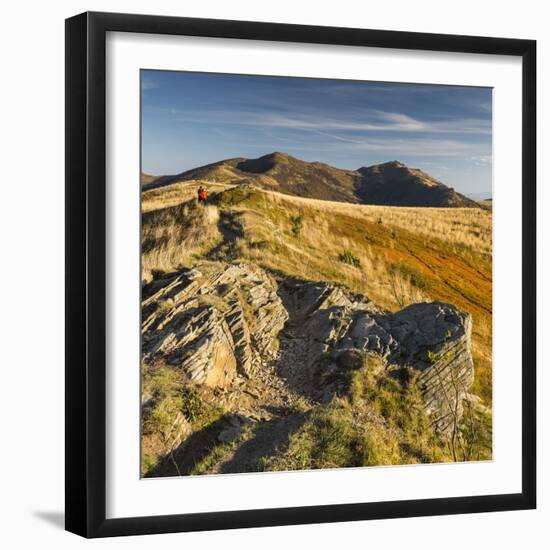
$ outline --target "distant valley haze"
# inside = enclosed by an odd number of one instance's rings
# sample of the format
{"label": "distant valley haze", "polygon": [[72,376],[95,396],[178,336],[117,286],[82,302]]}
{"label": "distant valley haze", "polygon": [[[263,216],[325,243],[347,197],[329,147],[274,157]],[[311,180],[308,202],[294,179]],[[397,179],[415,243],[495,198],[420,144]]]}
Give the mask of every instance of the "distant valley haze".
{"label": "distant valley haze", "polygon": [[141,78],[142,100],[142,172],[156,176],[181,173],[225,159],[239,158],[248,159],[260,158],[273,151],[281,151],[307,162],[317,161],[348,172],[396,160],[409,167],[417,168],[460,193],[473,198],[492,197],[492,90],[488,88],[257,76],[143,70]]}

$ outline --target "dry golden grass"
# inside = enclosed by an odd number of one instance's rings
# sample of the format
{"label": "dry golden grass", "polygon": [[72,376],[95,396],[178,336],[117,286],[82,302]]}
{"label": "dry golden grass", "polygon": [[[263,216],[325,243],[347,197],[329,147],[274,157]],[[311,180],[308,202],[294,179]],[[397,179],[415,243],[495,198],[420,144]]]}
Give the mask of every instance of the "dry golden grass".
{"label": "dry golden grass", "polygon": [[337,213],[372,222],[382,223],[392,227],[404,229],[430,240],[435,237],[444,240],[449,244],[461,248],[468,248],[478,253],[484,253],[490,255],[492,251],[492,216],[490,211],[482,209],[464,208],[423,208],[368,205],[362,205],[297,197],[270,191],[265,191],[272,199],[276,203],[283,205],[293,204],[299,207],[304,206],[309,210],[315,210],[321,213]]}
{"label": "dry golden grass", "polygon": [[231,187],[218,184],[218,194],[212,184],[207,184],[215,204],[204,210],[179,203],[193,197],[200,182],[172,185],[163,193],[162,189],[143,193],[143,259],[144,279],[149,279],[154,270],[171,271],[204,259],[253,261],[277,274],[312,280],[327,280],[344,284],[390,310],[397,310],[409,303],[425,300],[439,300],[451,303],[473,315],[473,348],[476,375],[474,391],[490,404],[492,397],[492,216],[490,210],[474,209],[412,208],[361,205],[308,199],[247,187]]}
{"label": "dry golden grass", "polygon": [[[386,308],[396,310],[410,303],[423,300],[440,300],[452,303],[474,315],[473,351],[476,368],[474,391],[488,401],[492,399],[492,216],[490,211],[475,209],[406,208],[348,204],[293,197],[265,191],[256,211],[246,211],[241,214],[245,234],[251,243],[266,241],[273,244],[250,249],[247,255],[265,266],[308,279],[325,279],[341,282],[362,293]],[[360,268],[339,262],[338,255],[344,250],[350,250],[359,260]],[[289,217],[302,216],[302,227],[299,238],[293,238]],[[417,274],[416,281],[411,281],[410,270]],[[279,216],[284,211],[288,216]]]}
{"label": "dry golden grass", "polygon": [[142,193],[142,212],[145,213],[178,205],[184,202],[196,198],[198,188],[201,184],[205,185],[210,193],[216,193],[230,188],[233,186],[222,183],[202,182],[198,180],[190,180],[188,181],[180,182],[146,191]]}
{"label": "dry golden grass", "polygon": [[200,206],[192,199],[190,202],[142,214],[142,279],[145,283],[151,280],[155,272],[167,272],[191,266],[196,259],[222,239],[217,225],[219,214],[217,207],[212,205]]}

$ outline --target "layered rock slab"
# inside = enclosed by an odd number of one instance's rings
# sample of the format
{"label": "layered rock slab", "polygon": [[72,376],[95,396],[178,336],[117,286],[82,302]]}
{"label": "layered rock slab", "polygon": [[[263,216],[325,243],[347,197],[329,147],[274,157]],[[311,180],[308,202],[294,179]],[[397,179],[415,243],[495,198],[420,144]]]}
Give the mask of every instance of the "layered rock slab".
{"label": "layered rock slab", "polygon": [[406,370],[413,372],[415,380],[422,392],[426,408],[439,432],[448,433],[455,428],[462,415],[462,402],[473,382],[474,370],[471,349],[472,316],[451,305],[441,302],[419,303],[411,305],[396,313],[384,311],[365,298],[329,283],[304,283],[285,287],[290,296],[285,299],[300,317],[295,336],[305,342],[306,350],[303,368],[307,369],[308,377],[312,383],[338,379],[338,371],[342,370],[341,357],[365,356],[374,353],[384,360],[388,374]]}
{"label": "layered rock slab", "polygon": [[[142,303],[142,355],[145,362],[160,360],[182,370],[192,382],[213,387],[228,387],[239,377],[253,377],[258,369],[270,362],[276,365],[288,383],[315,400],[321,395],[331,395],[330,381],[338,380],[343,370],[374,353],[383,361],[388,377],[400,372],[411,372],[422,393],[426,409],[438,431],[447,434],[456,428],[462,414],[462,404],[472,384],[474,372],[471,350],[472,318],[451,304],[439,302],[413,304],[395,313],[383,310],[363,296],[334,283],[303,281],[287,279],[279,284],[261,268],[248,264],[211,264],[207,263],[159,282],[154,291]],[[284,350],[277,350],[282,339]]]}
{"label": "layered rock slab", "polygon": [[230,385],[237,375],[249,377],[261,360],[273,356],[277,347],[277,337],[288,316],[276,291],[277,285],[262,269],[246,264],[236,264],[228,266],[207,265],[183,271],[169,280],[142,303],[142,357],[145,362],[160,360],[183,370],[191,381],[213,387],[222,387]]}

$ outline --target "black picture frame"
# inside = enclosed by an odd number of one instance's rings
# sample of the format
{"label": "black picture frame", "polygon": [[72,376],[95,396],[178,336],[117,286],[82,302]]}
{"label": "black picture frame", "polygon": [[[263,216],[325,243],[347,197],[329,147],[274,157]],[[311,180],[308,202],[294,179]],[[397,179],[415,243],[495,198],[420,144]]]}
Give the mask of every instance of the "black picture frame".
{"label": "black picture frame", "polygon": [[[66,20],[66,530],[87,537],[99,537],[268,526],[512,510],[531,509],[536,507],[536,130],[536,41],[526,40],[249,22],[107,13],[84,13]],[[106,84],[105,45],[107,31],[228,38],[290,42],[504,55],[520,57],[523,65],[522,176],[522,280],[522,492],[513,494],[302,507],[106,519],[106,411],[106,203],[105,148],[106,126],[105,96]]]}

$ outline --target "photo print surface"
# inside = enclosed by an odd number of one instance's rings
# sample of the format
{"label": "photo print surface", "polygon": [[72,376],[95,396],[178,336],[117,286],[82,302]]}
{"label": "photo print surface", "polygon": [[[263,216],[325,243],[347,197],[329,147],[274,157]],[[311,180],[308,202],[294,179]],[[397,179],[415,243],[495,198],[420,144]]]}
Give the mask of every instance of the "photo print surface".
{"label": "photo print surface", "polygon": [[492,459],[492,90],[488,88],[361,81],[141,70],[141,477],[155,477],[479,461]]}

